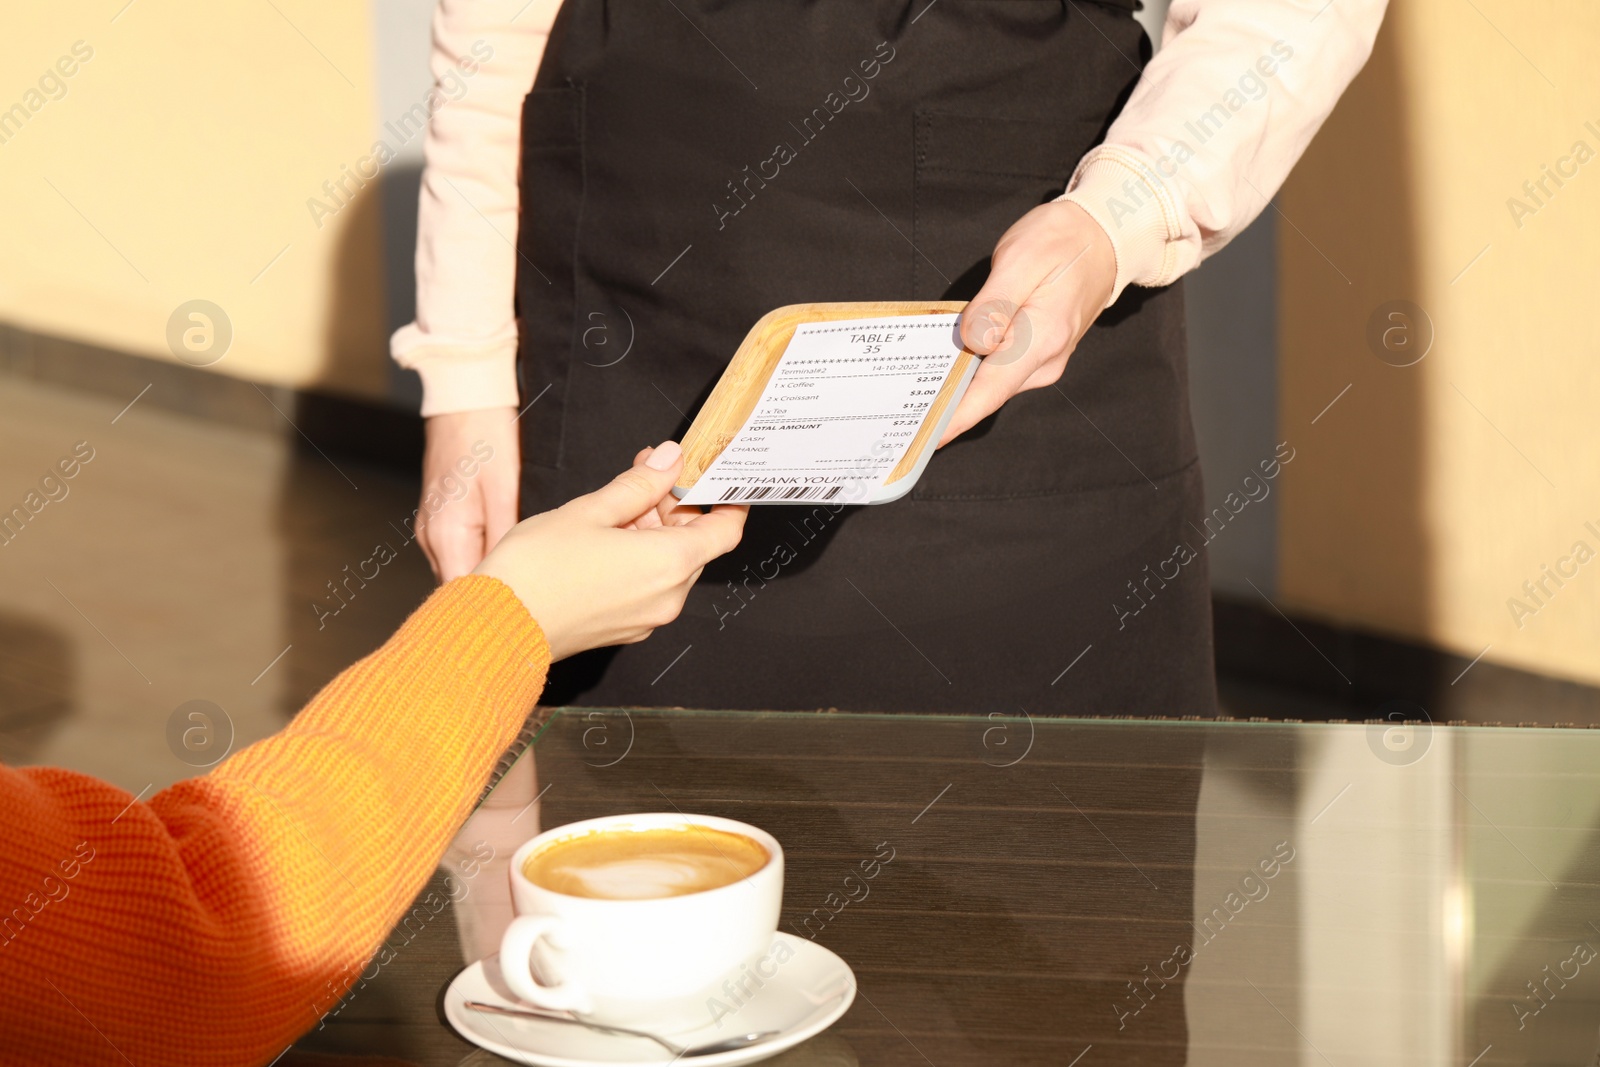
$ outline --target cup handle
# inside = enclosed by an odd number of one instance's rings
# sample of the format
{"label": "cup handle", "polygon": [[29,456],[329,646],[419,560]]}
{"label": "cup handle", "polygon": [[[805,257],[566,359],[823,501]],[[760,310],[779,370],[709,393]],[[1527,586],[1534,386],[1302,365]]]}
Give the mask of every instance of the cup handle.
{"label": "cup handle", "polygon": [[531,954],[537,942],[561,925],[561,920],[553,916],[541,915],[527,915],[514,918],[502,940],[499,960],[503,978],[517,997],[533,1005],[552,1010],[586,1014],[592,1010],[592,1002],[584,991],[568,980],[555,985],[542,985],[533,977],[531,969]]}

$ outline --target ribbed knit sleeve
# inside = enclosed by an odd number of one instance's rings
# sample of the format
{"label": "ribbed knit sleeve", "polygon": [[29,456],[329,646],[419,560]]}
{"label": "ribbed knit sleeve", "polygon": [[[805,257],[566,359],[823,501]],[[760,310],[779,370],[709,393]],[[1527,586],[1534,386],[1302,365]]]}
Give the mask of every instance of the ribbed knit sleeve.
{"label": "ribbed knit sleeve", "polygon": [[439,589],[383,647],[339,675],[280,733],[238,752],[203,777],[179,783],[143,803],[97,779],[55,768],[0,769],[0,1064],[266,1064],[335,1005],[420,890],[541,692],[550,658],[546,638],[508,587],[494,579],[470,575]]}

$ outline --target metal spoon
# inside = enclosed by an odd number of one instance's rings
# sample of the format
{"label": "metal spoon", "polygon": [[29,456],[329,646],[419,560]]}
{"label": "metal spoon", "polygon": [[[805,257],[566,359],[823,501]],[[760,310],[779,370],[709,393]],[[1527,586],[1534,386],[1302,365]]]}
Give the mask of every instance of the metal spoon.
{"label": "metal spoon", "polygon": [[601,1032],[619,1034],[651,1040],[678,1057],[684,1058],[710,1055],[744,1048],[776,1036],[781,1032],[774,1030],[748,1033],[708,1044],[690,1047],[676,1045],[657,1035],[647,1032],[589,1022],[564,1013],[527,1008],[510,1008],[490,1003],[468,1000],[463,1003],[466,1008],[483,1013],[560,1022],[577,1025]]}

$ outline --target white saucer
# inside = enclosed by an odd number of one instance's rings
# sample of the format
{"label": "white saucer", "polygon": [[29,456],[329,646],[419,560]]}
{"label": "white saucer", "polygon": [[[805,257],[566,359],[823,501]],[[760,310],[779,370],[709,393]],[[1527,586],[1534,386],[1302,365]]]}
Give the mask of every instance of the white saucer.
{"label": "white saucer", "polygon": [[442,1008],[449,1023],[465,1039],[508,1060],[537,1067],[663,1067],[676,1063],[698,1067],[734,1067],[770,1058],[824,1031],[848,1010],[856,993],[855,975],[839,956],[814,942],[779,933],[774,936],[795,952],[757,992],[718,1026],[710,1022],[698,1029],[664,1037],[681,1047],[707,1044],[744,1033],[774,1030],[778,1035],[745,1049],[675,1060],[665,1049],[645,1039],[606,1033],[562,1022],[513,1018],[468,1010],[463,1003],[470,1000],[517,1007],[521,1004],[503,983],[496,955],[470,965],[456,976],[445,991]]}

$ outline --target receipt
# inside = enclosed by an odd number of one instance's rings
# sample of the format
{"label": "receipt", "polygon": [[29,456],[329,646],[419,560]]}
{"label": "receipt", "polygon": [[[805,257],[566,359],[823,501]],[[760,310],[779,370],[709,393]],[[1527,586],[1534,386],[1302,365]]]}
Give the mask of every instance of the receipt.
{"label": "receipt", "polygon": [[796,329],[751,414],[738,433],[682,499],[691,504],[739,503],[792,504],[873,502],[931,412],[932,405],[962,350],[957,331],[957,313],[802,324]]}

